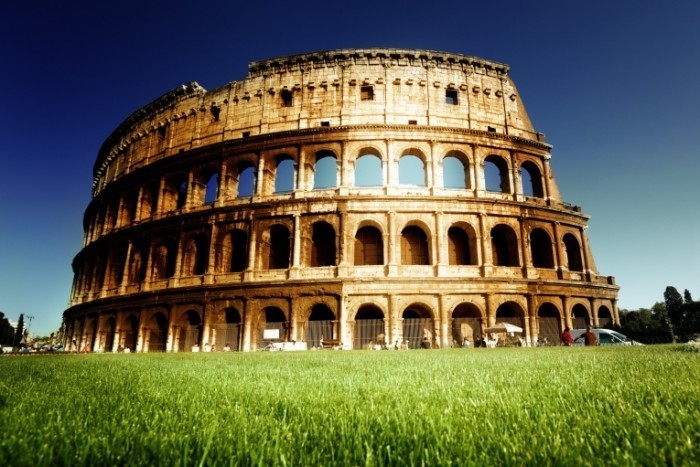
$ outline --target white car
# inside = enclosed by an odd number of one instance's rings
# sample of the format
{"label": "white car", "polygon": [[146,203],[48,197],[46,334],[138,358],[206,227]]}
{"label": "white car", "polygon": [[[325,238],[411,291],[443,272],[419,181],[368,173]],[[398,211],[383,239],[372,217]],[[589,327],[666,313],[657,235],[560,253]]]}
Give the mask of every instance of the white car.
{"label": "white car", "polygon": [[[622,345],[626,346],[635,345],[644,345],[640,343],[629,339],[624,335],[615,331],[601,328],[592,330],[596,335],[598,345]],[[574,345],[584,345],[584,334],[586,333],[586,329],[572,329],[571,334],[574,341]]]}

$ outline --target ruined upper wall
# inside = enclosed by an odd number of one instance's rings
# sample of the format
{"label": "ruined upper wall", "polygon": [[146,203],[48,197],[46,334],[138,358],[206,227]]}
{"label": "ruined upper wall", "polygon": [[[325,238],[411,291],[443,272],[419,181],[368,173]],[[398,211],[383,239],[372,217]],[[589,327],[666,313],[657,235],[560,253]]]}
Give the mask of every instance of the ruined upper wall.
{"label": "ruined upper wall", "polygon": [[156,159],[228,140],[263,134],[324,126],[367,125],[418,125],[487,131],[536,141],[540,138],[533,128],[506,65],[474,57],[430,51],[393,49],[346,49],[290,56],[250,63],[248,77],[209,91],[194,82],[171,91],[132,114],[108,137],[100,151],[94,169],[95,191],[119,176]]}

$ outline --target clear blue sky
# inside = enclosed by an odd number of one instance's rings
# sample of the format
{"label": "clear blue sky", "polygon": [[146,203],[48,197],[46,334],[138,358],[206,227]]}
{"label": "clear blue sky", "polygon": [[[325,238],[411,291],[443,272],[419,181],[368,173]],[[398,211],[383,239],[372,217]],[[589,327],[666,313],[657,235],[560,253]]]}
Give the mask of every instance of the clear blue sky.
{"label": "clear blue sky", "polygon": [[72,280],[71,261],[83,243],[82,216],[90,198],[92,164],[103,141],[130,113],[175,87],[194,79],[208,90],[245,77],[248,62],[292,54],[340,48],[385,47],[430,49],[476,56],[507,63],[535,127],[554,145],[552,166],[565,202],[580,205],[590,217],[589,238],[600,273],[618,277],[621,308],[636,309],[662,300],[666,285],[689,290],[700,299],[700,7],[698,1],[478,2],[457,1],[372,3],[330,2],[137,1],[125,0],[117,2],[9,2],[0,16],[0,83],[4,94],[0,122],[0,309],[13,321],[22,313],[34,316],[31,332],[45,335],[57,329],[69,297]]}

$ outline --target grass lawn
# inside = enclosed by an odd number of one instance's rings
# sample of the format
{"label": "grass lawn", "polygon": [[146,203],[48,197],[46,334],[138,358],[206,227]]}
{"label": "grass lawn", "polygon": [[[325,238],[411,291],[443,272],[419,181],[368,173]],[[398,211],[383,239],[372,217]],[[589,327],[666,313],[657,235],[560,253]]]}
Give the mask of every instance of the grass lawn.
{"label": "grass lawn", "polygon": [[345,351],[171,354],[37,355],[0,357],[0,464],[9,466],[88,465],[444,465],[570,465],[591,464],[700,465],[700,354],[669,345],[640,347],[471,349],[411,351]]}

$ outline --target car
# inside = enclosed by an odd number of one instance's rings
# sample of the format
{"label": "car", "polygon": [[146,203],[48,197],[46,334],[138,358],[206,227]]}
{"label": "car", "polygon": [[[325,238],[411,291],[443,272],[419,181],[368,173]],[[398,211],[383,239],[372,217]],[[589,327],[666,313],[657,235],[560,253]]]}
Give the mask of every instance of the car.
{"label": "car", "polygon": [[[644,345],[628,338],[624,335],[614,330],[599,328],[601,329],[591,329],[596,335],[598,345],[621,345],[625,346],[638,345]],[[586,333],[586,329],[572,329],[571,334],[574,341],[573,345],[584,345],[584,334]]]}

